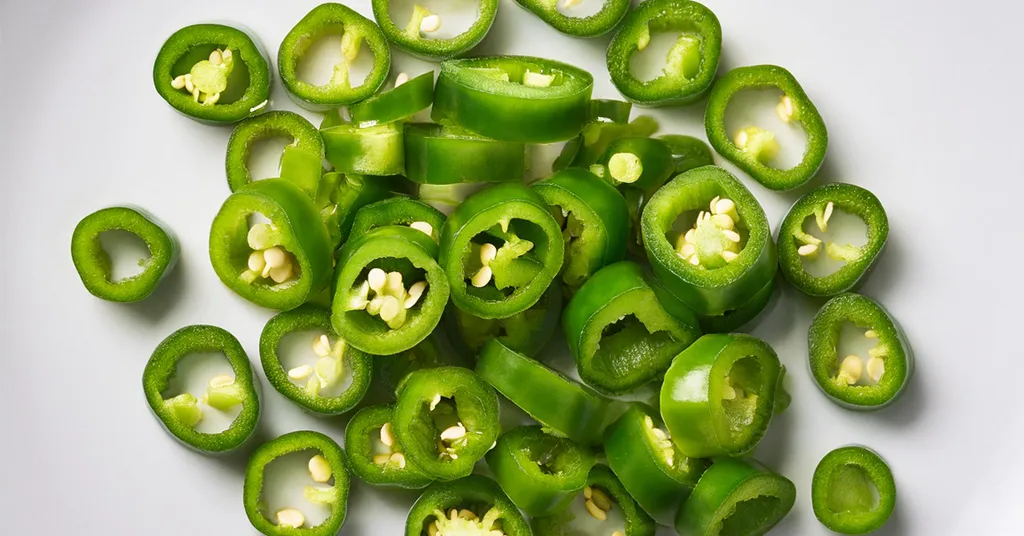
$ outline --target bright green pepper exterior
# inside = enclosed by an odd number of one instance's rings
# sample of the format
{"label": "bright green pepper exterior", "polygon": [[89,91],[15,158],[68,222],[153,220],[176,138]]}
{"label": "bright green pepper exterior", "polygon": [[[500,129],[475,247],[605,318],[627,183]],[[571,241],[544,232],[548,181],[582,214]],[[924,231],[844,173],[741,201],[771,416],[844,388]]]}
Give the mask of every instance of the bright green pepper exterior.
{"label": "bright green pepper exterior", "polygon": [[836,533],[857,535],[871,533],[881,528],[891,516],[895,507],[897,495],[895,482],[890,468],[878,454],[867,448],[858,446],[848,446],[832,450],[820,461],[813,474],[811,492],[811,500],[815,515],[825,527]]}
{"label": "bright green pepper exterior", "polygon": [[444,324],[449,339],[457,353],[475,360],[486,342],[491,339],[497,339],[512,350],[528,355],[538,355],[548,343],[558,328],[563,302],[563,292],[561,284],[553,283],[537,303],[527,310],[505,318],[493,319],[480,318],[451,305],[446,310]]}
{"label": "bright green pepper exterior", "polygon": [[322,176],[315,202],[321,218],[328,231],[331,244],[335,248],[348,239],[359,211],[366,206],[392,197],[393,182],[387,178],[328,172]]}
{"label": "bright green pepper exterior", "polygon": [[351,105],[348,110],[353,123],[372,122],[379,124],[388,123],[405,119],[425,109],[431,105],[433,100],[434,72],[431,70],[387,91],[382,92],[356,104]]}
{"label": "bright green pepper exterior", "polygon": [[316,194],[322,172],[322,161],[324,157],[324,143],[317,129],[299,114],[287,111],[272,111],[244,120],[237,125],[229,138],[225,165],[228,185],[233,192],[253,181],[248,165],[255,146],[262,141],[278,137],[290,138],[291,142],[285,147],[280,160],[279,177],[293,183],[312,197]]}
{"label": "bright green pepper exterior", "polygon": [[[434,480],[403,458],[396,459],[395,454],[400,454],[402,449],[396,444],[388,446],[380,442],[382,427],[391,426],[394,408],[391,404],[365,407],[354,414],[345,429],[345,446],[349,467],[359,479],[371,485],[415,489],[425,488]],[[377,456],[375,444],[387,450],[388,459],[386,463],[378,463],[373,459]]]}
{"label": "bright green pepper exterior", "polygon": [[408,178],[418,184],[440,185],[489,182],[518,182],[522,180],[527,168],[526,146],[520,142],[500,141],[481,137],[459,128],[442,126],[430,123],[410,123],[405,126],[405,165]]}
{"label": "bright green pepper exterior", "polygon": [[499,0],[478,0],[478,16],[474,23],[461,34],[450,38],[436,38],[423,36],[419,29],[419,24],[414,20],[404,26],[397,26],[388,10],[393,0],[371,0],[374,17],[388,40],[401,49],[413,55],[429,61],[436,61],[459,57],[465,54],[482,41],[489,31],[496,17],[499,4]]}
{"label": "bright green pepper exterior", "polygon": [[796,489],[792,482],[751,459],[720,458],[716,460],[701,478],[690,497],[679,510],[674,527],[680,536],[715,536],[723,534],[758,536],[765,534],[787,515],[795,503]]}
{"label": "bright green pepper exterior", "polygon": [[384,124],[362,127],[356,124],[344,124],[328,128],[321,131],[325,146],[326,158],[338,173],[378,176],[400,175],[405,173],[405,151],[403,137],[403,126],[399,123],[386,123]]}
{"label": "bright green pepper exterior", "polygon": [[667,145],[672,153],[675,166],[675,173],[680,174],[695,168],[707,165],[715,165],[711,150],[707,143],[700,139],[691,136],[674,134],[665,134],[656,138]]}
{"label": "bright green pepper exterior", "polygon": [[529,11],[556,30],[564,34],[575,37],[588,38],[601,36],[614,29],[625,16],[630,7],[630,0],[602,0],[602,6],[599,11],[591,15],[583,17],[563,14],[557,7],[559,2],[555,0],[516,0],[517,4]]}

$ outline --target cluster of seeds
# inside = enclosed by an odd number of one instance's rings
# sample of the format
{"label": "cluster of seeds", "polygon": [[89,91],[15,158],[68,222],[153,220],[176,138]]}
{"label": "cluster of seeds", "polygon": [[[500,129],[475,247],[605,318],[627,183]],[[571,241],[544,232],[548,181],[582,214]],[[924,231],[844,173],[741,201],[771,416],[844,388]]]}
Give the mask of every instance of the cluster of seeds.
{"label": "cluster of seeds", "polygon": [[739,256],[741,237],[735,229],[740,220],[735,203],[730,199],[717,196],[710,201],[709,211],[700,211],[692,228],[678,238],[675,247],[677,255],[695,267],[718,268],[734,261]]}
{"label": "cluster of seeds", "polygon": [[507,536],[504,531],[494,528],[497,521],[496,513],[488,512],[482,519],[473,512],[467,509],[459,509],[451,508],[446,516],[444,512],[440,510],[434,511],[435,521],[427,527],[428,536],[459,536],[465,534],[470,534],[484,536]]}
{"label": "cluster of seeds", "polygon": [[[885,368],[885,359],[889,353],[887,346],[879,342],[869,350],[869,355],[866,362],[859,356],[855,354],[848,355],[841,361],[836,379],[837,383],[848,385],[855,385],[866,379],[872,384],[877,384],[883,376]],[[870,339],[877,339],[879,335],[873,330],[867,330],[864,336]]]}
{"label": "cluster of seeds", "polygon": [[656,426],[652,418],[649,415],[645,417],[645,425],[652,433],[656,440],[656,446],[660,448],[663,457],[669,466],[673,466],[675,461],[675,447],[670,435],[666,430]]}
{"label": "cluster of seeds", "polygon": [[313,351],[319,358],[314,366],[304,364],[289,370],[288,375],[290,379],[301,382],[308,379],[306,386],[306,391],[313,395],[318,395],[321,391],[334,386],[342,377],[344,370],[344,364],[343,359],[346,347],[345,341],[340,339],[332,345],[329,336],[322,334],[314,339],[312,346]]}
{"label": "cluster of seeds", "polygon": [[[437,443],[440,458],[449,458],[456,461],[459,457],[456,451],[456,447],[463,447],[468,443],[467,430],[461,421],[449,427],[440,432]],[[441,395],[437,393],[431,401],[429,408],[431,411],[435,410],[440,403],[442,399]]]}
{"label": "cluster of seeds", "polygon": [[[404,286],[402,273],[396,271],[386,272],[379,268],[373,268],[368,273],[366,279],[351,296],[346,311],[364,310],[372,316],[379,316],[392,329],[397,329],[404,325],[407,319],[407,311],[416,305],[427,289],[428,285],[427,281],[420,281],[412,284],[408,289]],[[374,296],[370,298],[369,293],[372,289]]]}
{"label": "cluster of seeds", "polygon": [[286,283],[296,277],[298,272],[296,258],[282,247],[272,243],[277,231],[271,224],[259,223],[251,227],[247,236],[248,245],[253,250],[247,261],[248,270],[242,274],[242,278],[253,281],[258,277],[271,279],[276,284]]}
{"label": "cluster of seeds", "polygon": [[[613,507],[613,501],[604,491],[599,488],[590,486],[585,486],[583,490],[586,510],[592,517],[600,521],[606,521],[609,513]],[[622,531],[617,530],[612,532],[611,536],[625,536]]]}
{"label": "cluster of seeds", "polygon": [[373,457],[373,463],[377,465],[384,466],[392,464],[400,469],[404,469],[407,463],[404,454],[398,450],[397,441],[393,433],[391,423],[389,422],[381,426],[379,433],[380,442],[388,449],[387,453],[378,454]]}
{"label": "cluster of seeds", "polygon": [[222,92],[226,90],[228,77],[233,69],[233,53],[228,49],[217,49],[210,53],[209,58],[196,63],[188,73],[174,78],[170,85],[176,89],[183,89],[193,96],[194,101],[206,105],[214,105],[219,101]]}

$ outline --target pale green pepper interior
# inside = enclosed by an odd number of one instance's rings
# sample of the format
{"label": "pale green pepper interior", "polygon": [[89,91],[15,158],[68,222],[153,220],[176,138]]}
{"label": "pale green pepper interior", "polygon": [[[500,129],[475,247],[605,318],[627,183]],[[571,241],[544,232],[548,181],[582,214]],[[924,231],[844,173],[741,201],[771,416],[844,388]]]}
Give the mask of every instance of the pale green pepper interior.
{"label": "pale green pepper interior", "polygon": [[718,532],[713,530],[708,533],[720,536],[744,536],[753,533],[778,516],[778,511],[782,506],[782,501],[777,497],[766,495],[760,495],[736,503],[728,514],[721,520]]}
{"label": "pale green pepper interior", "polygon": [[730,433],[736,438],[740,438],[754,421],[759,397],[764,384],[763,373],[761,363],[756,357],[747,356],[733,362],[729,371],[724,378],[723,390],[721,403],[728,423]]}
{"label": "pale green pepper interior", "polygon": [[692,80],[699,74],[702,61],[702,40],[699,32],[692,28],[675,28],[657,20],[653,20],[639,33],[636,44],[636,52],[630,57],[630,71],[640,82],[649,82],[663,78],[683,82]]}
{"label": "pale green pepper interior", "polygon": [[97,260],[107,275],[107,280],[112,283],[118,283],[135,278],[145,272],[152,262],[152,255],[148,246],[142,238],[132,232],[118,229],[113,229],[99,233],[97,240],[101,243]]}
{"label": "pale green pepper interior", "polygon": [[[180,57],[171,68],[171,79],[191,73],[195,78],[197,65],[198,73],[208,80],[210,76],[217,80],[217,86],[224,85],[216,104],[232,104],[242,98],[250,84],[250,75],[246,65],[239,56],[240,52],[236,49],[230,49],[233,54],[233,63],[226,73],[213,69],[209,62],[209,57],[212,51],[229,49],[226,45],[211,44],[194,47]],[[195,80],[198,88],[200,80]],[[169,85],[172,80],[167,80]]]}
{"label": "pale green pepper interior", "polygon": [[[798,108],[793,108],[791,116],[787,122],[781,118],[779,109],[781,101],[785,94],[777,88],[768,86],[741,89],[731,97],[726,107],[723,119],[726,133],[733,144],[751,158],[770,168],[781,170],[792,169],[801,163],[807,150],[807,134],[799,117]],[[739,144],[741,131],[745,137],[745,144]],[[792,106],[796,106],[794,101],[790,99]]]}
{"label": "pale green pepper interior", "polygon": [[295,47],[295,53],[298,58],[296,65],[296,76],[299,81],[315,86],[336,89],[352,89],[360,87],[364,82],[368,73],[373,69],[375,58],[373,51],[368,47],[364,47],[365,35],[362,29],[354,27],[347,27],[339,23],[319,27],[313,32],[299,39]]}
{"label": "pale green pepper interior", "polygon": [[[529,221],[517,218],[513,218],[499,223],[472,238],[469,248],[463,253],[463,264],[467,281],[467,289],[470,294],[486,299],[492,299],[495,289],[505,297],[512,295],[517,289],[529,285],[543,268],[543,260],[549,246],[547,237],[539,226]],[[487,258],[486,250],[492,246],[496,251],[493,258]],[[491,273],[491,277],[486,277],[487,273]]]}
{"label": "pale green pepper interior", "polygon": [[861,466],[854,464],[843,464],[834,468],[828,480],[827,486],[826,504],[829,510],[836,514],[862,514],[870,512],[877,508],[879,503],[879,491],[866,470]]}
{"label": "pale green pepper interior", "polygon": [[832,210],[827,209],[828,200],[823,202],[813,208],[812,213],[805,218],[800,230],[794,233],[791,238],[796,246],[801,259],[804,270],[813,277],[826,277],[838,271],[848,263],[858,260],[865,254],[864,248],[868,241],[867,234],[868,230],[867,225],[859,216],[844,211],[833,203]]}

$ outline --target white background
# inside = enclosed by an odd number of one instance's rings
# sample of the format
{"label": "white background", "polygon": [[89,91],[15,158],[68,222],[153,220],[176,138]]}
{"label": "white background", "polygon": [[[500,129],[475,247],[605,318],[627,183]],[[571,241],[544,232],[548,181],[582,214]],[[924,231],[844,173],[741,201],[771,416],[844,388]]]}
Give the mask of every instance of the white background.
{"label": "white background", "polygon": [[[258,364],[257,338],[270,312],[248,304],[221,286],[206,253],[208,226],[227,193],[222,154],[231,129],[202,126],[174,112],[155,93],[150,76],[153,59],[165,37],[184,25],[203,20],[237,20],[256,32],[274,58],[281,38],[316,3],[309,1],[177,0],[173,2],[4,0],[0,4],[0,195],[3,241],[0,258],[0,517],[4,534],[252,534],[240,503],[244,454],[214,460],[184,449],[164,433],[145,405],[139,378],[151,350],[165,336],[185,324],[213,323],[233,332]],[[772,343],[791,372],[794,406],[771,427],[758,456],[797,483],[797,505],[776,534],[825,535],[809,508],[810,476],[818,460],[831,449],[851,442],[871,445],[891,463],[899,488],[898,510],[882,534],[989,535],[1021,534],[1024,518],[1021,379],[1024,375],[1020,209],[1024,183],[1020,4],[1003,0],[949,1],[708,0],[725,29],[722,68],[774,62],[793,71],[828,123],[831,148],[820,178],[854,182],[873,190],[887,207],[892,227],[889,247],[863,291],[886,305],[905,327],[917,355],[917,373],[903,400],[878,414],[853,414],[830,403],[817,391],[806,369],[806,331],[815,303],[790,290],[754,333]],[[116,305],[93,298],[81,286],[69,256],[69,238],[78,219],[98,208],[126,201],[146,207],[177,230],[184,253],[176,271],[151,299],[137,305]],[[604,66],[607,37],[588,42],[562,37],[508,0],[502,0],[497,22],[479,52],[543,55],[577,64],[596,74],[595,96],[616,97]],[[400,534],[412,495],[354,486],[345,535]],[[340,438],[341,424],[310,418],[266,387],[262,423],[267,436],[312,427]],[[655,111],[664,131],[703,135],[702,106]],[[797,194],[772,194],[746,179],[776,226]],[[276,81],[273,107],[295,109]],[[395,66],[413,73],[423,70],[399,53]],[[369,1],[349,2],[369,17]]]}

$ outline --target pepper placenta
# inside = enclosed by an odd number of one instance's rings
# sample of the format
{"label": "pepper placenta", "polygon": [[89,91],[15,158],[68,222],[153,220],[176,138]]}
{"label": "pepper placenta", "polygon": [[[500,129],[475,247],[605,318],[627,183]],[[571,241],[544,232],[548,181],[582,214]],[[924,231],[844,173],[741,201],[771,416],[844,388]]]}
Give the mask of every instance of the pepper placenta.
{"label": "pepper placenta", "polygon": [[[72,259],[83,285],[92,295],[105,300],[117,302],[135,302],[146,298],[154,291],[160,282],[176,265],[179,255],[179,245],[176,237],[168,227],[141,209],[130,207],[109,207],[95,212],[82,219],[77,225],[72,235],[71,246]],[[121,279],[115,279],[112,272],[112,264],[110,256],[101,243],[101,234],[113,231],[121,231],[133,234],[146,243],[150,256],[140,261],[141,273]]]}
{"label": "pepper placenta", "polygon": [[555,515],[533,519],[533,527],[535,536],[564,536],[582,534],[574,530],[579,524],[597,528],[597,530],[583,532],[587,534],[601,533],[620,534],[624,536],[654,536],[657,528],[653,519],[642,510],[610,469],[604,465],[595,465],[588,476],[582,497],[582,508],[576,507],[576,503]]}
{"label": "pepper placenta", "polygon": [[[290,95],[299,105],[314,111],[321,111],[362,101],[373,95],[385,82],[391,66],[391,53],[384,35],[374,22],[346,6],[338,3],[324,3],[314,8],[289,31],[279,47],[278,64],[281,80]],[[298,66],[315,41],[329,36],[341,34],[341,61],[334,66],[330,79],[325,84],[317,84],[301,79],[298,74]],[[349,69],[358,56],[364,44],[373,56],[372,67],[361,84],[353,86]]]}
{"label": "pepper placenta", "polygon": [[403,126],[399,123],[387,123],[363,127],[358,124],[343,124],[327,128],[320,132],[324,142],[326,158],[338,173],[378,176],[400,175],[405,173],[405,150],[403,138]]}
{"label": "pepper placenta", "polygon": [[673,155],[672,157],[675,164],[675,173],[680,174],[695,168],[714,164],[712,153],[706,142],[692,136],[673,134],[665,134],[656,138],[666,144]]}
{"label": "pepper placenta", "polygon": [[[807,183],[815,174],[825,158],[828,140],[827,129],[816,108],[792,74],[784,68],[772,65],[757,65],[737,68],[727,73],[717,81],[711,92],[705,115],[705,127],[708,140],[717,152],[767,188],[774,190],[789,190]],[[727,109],[732,99],[740,92],[770,90],[781,92],[776,110],[779,117],[784,123],[798,122],[806,135],[806,146],[801,162],[789,169],[779,169],[774,161],[781,148],[773,132],[752,124],[732,133],[727,131],[726,119]]]}
{"label": "pepper placenta", "polygon": [[494,481],[482,475],[472,475],[455,481],[434,483],[423,493],[411,508],[406,523],[405,536],[453,535],[530,536],[532,531],[521,513]]}
{"label": "pepper placenta", "polygon": [[[281,436],[262,445],[254,451],[247,464],[243,488],[243,502],[246,514],[253,527],[266,536],[288,536],[297,535],[320,536],[333,536],[339,532],[346,518],[350,481],[343,451],[334,441],[325,435],[312,431],[296,431]],[[307,523],[300,509],[288,507],[272,512],[266,511],[265,490],[267,468],[278,459],[292,455],[309,455],[310,484],[305,486],[303,495],[307,502],[328,507],[330,514],[319,524]]]}
{"label": "pepper placenta", "polygon": [[379,124],[388,123],[405,119],[429,107],[433,100],[434,73],[432,70],[401,83],[396,78],[396,84],[392,89],[380,93],[349,107],[349,114],[353,123],[373,122]]}
{"label": "pepper placenta", "polygon": [[[894,318],[878,303],[863,295],[846,293],[829,300],[816,314],[809,329],[809,354],[811,373],[819,388],[834,402],[849,409],[860,410],[876,410],[891,404],[900,396],[913,373],[914,363],[913,353],[902,330]],[[864,357],[855,352],[869,345]]]}
{"label": "pepper placenta", "polygon": [[[587,38],[600,36],[610,31],[623,19],[630,7],[630,0],[601,0],[602,6],[600,10],[588,16],[576,16],[565,14],[557,8],[558,0],[515,0],[519,5],[532,13],[557,31],[571,36]],[[563,8],[571,13],[578,2],[564,2]]]}
{"label": "pepper placenta", "polygon": [[439,241],[440,231],[446,218],[444,214],[432,207],[419,201],[405,197],[394,197],[375,202],[358,209],[352,224],[351,234],[356,237],[360,237],[374,229],[392,225],[404,225],[409,226],[426,234],[436,241]]}
{"label": "pepper placenta", "polygon": [[527,310],[505,318],[493,319],[480,318],[453,306],[447,307],[444,323],[453,346],[461,354],[475,358],[488,340],[497,339],[512,350],[528,355],[537,355],[547,344],[558,327],[563,304],[563,291],[560,284],[552,283],[539,301]]}
{"label": "pepper placenta", "polygon": [[478,134],[500,140],[534,143],[546,143],[570,139],[578,134],[590,118],[593,77],[589,72],[567,64],[547,59],[523,56],[497,56],[491,57],[443,61],[435,89],[432,119],[444,123],[451,122]]}
{"label": "pepper placenta", "polygon": [[811,491],[811,498],[815,516],[829,530],[842,534],[867,534],[881,528],[893,513],[896,500],[896,486],[891,470],[884,460],[870,449],[858,446],[847,446],[829,452],[819,463],[814,472]]}
{"label": "pepper placenta", "polygon": [[[718,67],[722,41],[721,23],[710,9],[697,2],[686,0],[647,0],[628,14],[609,45],[607,53],[607,67],[613,83],[625,98],[637,104],[655,106],[686,104],[697,100],[712,86]],[[677,40],[668,53],[662,73],[652,80],[639,80],[631,70],[631,58],[649,45],[653,34],[679,32]]]}
{"label": "pepper placenta", "polygon": [[433,479],[408,462],[394,435],[392,421],[394,409],[392,405],[377,405],[363,408],[353,415],[345,430],[345,445],[349,467],[358,478],[371,485],[417,489],[429,486]]}
{"label": "pepper placenta", "polygon": [[739,334],[712,334],[703,336],[676,357],[665,376],[660,393],[660,409],[662,417],[674,443],[684,455],[697,458],[717,456],[741,456],[753,450],[764,435],[773,416],[781,366],[777,355],[768,344],[752,336]]}
{"label": "pepper placenta", "polygon": [[410,21],[403,27],[396,25],[389,11],[393,0],[371,0],[374,17],[388,40],[404,51],[424,59],[437,61],[461,56],[476,46],[488,33],[496,17],[499,0],[478,0],[477,20],[462,33],[450,38],[435,37],[431,35],[440,29],[442,22],[441,17],[418,4],[414,4]]}
{"label": "pepper placenta", "polygon": [[522,181],[527,165],[525,145],[521,142],[501,141],[481,137],[457,127],[446,127],[430,123],[410,123],[405,125],[404,141],[406,175],[412,181],[419,184],[442,185],[465,183]]}
{"label": "pepper placenta", "polygon": [[304,118],[296,113],[285,111],[271,111],[243,121],[236,126],[229,139],[226,155],[226,174],[229,187],[233,192],[253,181],[249,164],[255,146],[262,141],[280,137],[290,139],[290,143],[284,147],[280,160],[279,177],[293,183],[313,198],[316,194],[322,172],[322,161],[324,157],[324,143],[317,129]]}
{"label": "pepper placenta", "polygon": [[715,460],[702,476],[690,497],[679,510],[674,526],[680,536],[709,536],[723,534],[730,534],[738,536],[759,536],[766,533],[787,515],[795,503],[796,489],[792,482],[751,459],[720,458]]}
{"label": "pepper placenta", "polygon": [[[153,412],[167,430],[182,443],[201,452],[218,453],[231,451],[243,445],[254,433],[260,414],[260,405],[255,378],[246,353],[236,338],[218,326],[194,325],[179,329],[163,340],[154,351],[146,365],[142,380],[145,396]],[[189,392],[181,392],[184,380],[176,377],[179,364],[185,357],[200,353],[218,353],[225,357],[232,370],[232,374],[219,374],[210,379],[208,388],[200,398]],[[237,412],[228,428],[215,432],[201,431],[204,412]]]}

